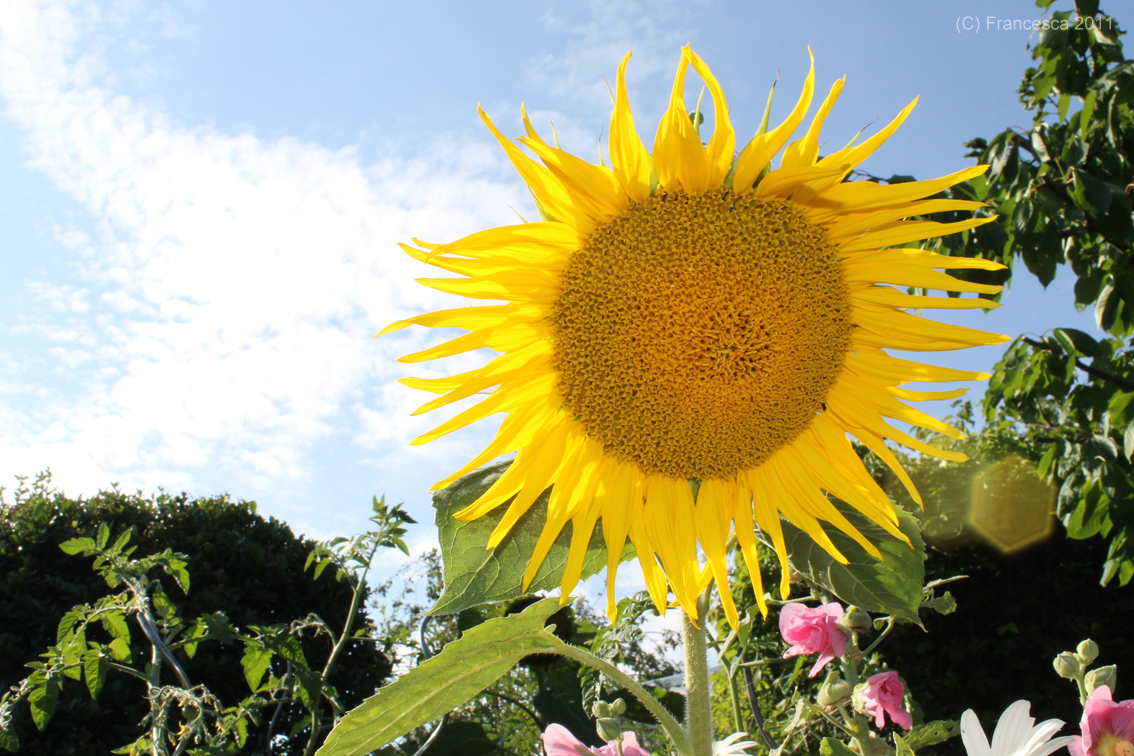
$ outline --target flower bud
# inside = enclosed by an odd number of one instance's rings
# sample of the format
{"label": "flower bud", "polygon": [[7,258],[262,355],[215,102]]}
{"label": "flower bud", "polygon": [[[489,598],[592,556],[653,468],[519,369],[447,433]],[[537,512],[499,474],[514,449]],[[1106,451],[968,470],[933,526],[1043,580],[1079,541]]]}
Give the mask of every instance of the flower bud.
{"label": "flower bud", "polygon": [[817,693],[816,702],[820,707],[830,707],[849,698],[853,692],[848,683],[835,672],[831,672],[827,676]]}
{"label": "flower bud", "polygon": [[838,620],[837,624],[849,631],[860,634],[869,633],[873,627],[873,621],[869,614],[858,608],[852,606],[847,609],[842,618]]}
{"label": "flower bud", "polygon": [[1076,655],[1070,652],[1061,652],[1053,661],[1053,666],[1058,675],[1067,679],[1075,679],[1082,673],[1082,667]]}
{"label": "flower bud", "polygon": [[1099,651],[1097,643],[1090,639],[1081,642],[1077,648],[1077,655],[1084,666],[1088,665],[1095,660],[1098,656]]}
{"label": "flower bud", "polygon": [[616,717],[622,715],[626,710],[626,703],[620,698],[619,698],[610,703],[610,711],[611,715]]}
{"label": "flower bud", "polygon": [[611,716],[610,705],[601,700],[597,700],[592,707],[592,713],[595,718],[608,718]]}
{"label": "flower bud", "polygon": [[1085,677],[1085,685],[1088,695],[1092,693],[1098,688],[1105,685],[1113,692],[1116,684],[1116,668],[1113,664],[1108,666],[1101,667],[1091,671]]}
{"label": "flower bud", "polygon": [[607,742],[618,741],[622,735],[617,720],[610,718],[601,718],[596,721],[596,729],[598,734],[601,739]]}

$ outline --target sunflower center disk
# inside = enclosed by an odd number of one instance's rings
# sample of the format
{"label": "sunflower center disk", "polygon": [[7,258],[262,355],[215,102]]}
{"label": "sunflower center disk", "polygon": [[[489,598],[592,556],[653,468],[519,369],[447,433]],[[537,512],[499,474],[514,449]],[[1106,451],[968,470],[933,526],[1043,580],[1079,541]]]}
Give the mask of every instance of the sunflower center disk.
{"label": "sunflower center disk", "polygon": [[617,458],[634,462],[645,472],[691,479],[725,476],[760,464],[804,430],[819,411],[842,366],[852,330],[850,299],[834,249],[821,229],[809,223],[789,202],[732,195],[727,189],[694,196],[683,193],[664,194],[660,192],[595,231],[567,267],[553,317],[556,367],[567,409]]}

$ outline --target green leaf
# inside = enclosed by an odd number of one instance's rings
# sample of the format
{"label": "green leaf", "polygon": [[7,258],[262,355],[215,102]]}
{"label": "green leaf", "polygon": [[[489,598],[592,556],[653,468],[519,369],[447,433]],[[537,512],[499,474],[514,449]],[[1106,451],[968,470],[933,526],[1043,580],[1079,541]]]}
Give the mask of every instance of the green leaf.
{"label": "green leaf", "polygon": [[109,528],[105,522],[99,524],[97,535],[97,547],[104,550],[109,539],[110,533]]}
{"label": "green leaf", "polygon": [[111,549],[114,552],[119,553],[127,546],[132,536],[132,528],[122,533],[115,542]]}
{"label": "green leaf", "polygon": [[59,681],[52,677],[47,677],[42,671],[38,671],[29,676],[29,682],[32,682],[33,686],[28,699],[33,720],[37,728],[42,731],[53,714],[55,710],[59,692]]}
{"label": "green leaf", "polygon": [[1081,134],[1084,141],[1087,137],[1087,133],[1096,103],[1096,93],[1093,89],[1087,95],[1084,102],[1079,121]]}
{"label": "green leaf", "polygon": [[227,617],[222,611],[210,614],[203,615],[199,618],[204,624],[210,637],[223,643],[230,643],[235,639],[234,629]]}
{"label": "green leaf", "polygon": [[99,619],[108,633],[114,638],[129,642],[130,638],[130,634],[129,629],[125,615],[120,611],[113,611],[100,615]]}
{"label": "green leaf", "polygon": [[91,538],[74,538],[60,544],[60,549],[66,553],[73,555],[82,553],[86,551],[96,549],[95,541]]}
{"label": "green leaf", "polygon": [[97,698],[104,684],[109,665],[96,648],[87,652],[84,662],[84,671],[88,688],[93,700]]}
{"label": "green leaf", "polygon": [[912,546],[897,540],[880,527],[841,502],[835,502],[836,506],[859,532],[879,549],[884,560],[876,560],[848,536],[830,526],[825,529],[836,546],[849,561],[843,565],[814,542],[805,532],[786,522],[782,525],[791,565],[810,580],[833,593],[846,603],[855,605],[866,611],[886,613],[919,625],[918,610],[923,593],[925,550],[916,521],[899,507],[899,528],[909,539]]}
{"label": "green leaf", "polygon": [[270,665],[272,654],[270,650],[250,643],[246,648],[241,663],[246,679],[252,691],[258,690],[262,679]]}
{"label": "green leaf", "polygon": [[1075,509],[1065,521],[1065,527],[1069,538],[1076,540],[1082,540],[1090,537],[1100,532],[1107,521],[1108,507],[1100,503],[1092,504],[1084,499],[1079,502]]}
{"label": "green leaf", "polygon": [[120,638],[115,638],[108,646],[112,656],[115,660],[120,662],[131,663],[132,659],[132,655],[128,642]]}
{"label": "green leaf", "polygon": [[1078,353],[1090,357],[1094,357],[1100,355],[1100,350],[1098,341],[1088,334],[1078,329],[1066,328],[1058,328],[1053,331],[1053,335],[1059,340],[1061,344],[1065,344],[1065,340],[1070,342]]}
{"label": "green leaf", "polygon": [[916,751],[926,746],[933,745],[943,742],[959,734],[959,727],[958,722],[950,720],[938,720],[915,726],[906,734],[905,739],[908,747]]}
{"label": "green leaf", "polygon": [[952,613],[956,610],[957,604],[951,592],[947,591],[941,596],[932,598],[923,602],[921,606],[923,608],[932,609],[943,615],[947,615]]}
{"label": "green leaf", "polygon": [[[503,474],[511,462],[502,462],[471,473],[433,495],[444,569],[444,591],[429,614],[450,614],[485,603],[505,601],[523,596],[522,578],[545,522],[549,491],[544,491],[527,513],[521,517],[501,543],[491,551],[486,548],[489,537],[508,509],[506,504],[472,522],[457,521],[453,515],[477,499]],[[572,535],[570,523],[558,536],[527,592],[552,590],[560,586]],[[601,570],[606,565],[606,551],[600,525],[596,525],[588,546],[581,577],[585,579]],[[621,559],[626,560],[634,555],[633,548],[628,542]]]}
{"label": "green leaf", "polygon": [[1124,434],[1123,453],[1129,461],[1134,455],[1134,422],[1131,422],[1126,428]]}
{"label": "green leaf", "polygon": [[534,653],[556,653],[562,643],[544,628],[545,621],[560,608],[558,599],[548,598],[534,604],[518,614],[490,620],[468,631],[459,639],[446,645],[440,654],[424,662],[382,689],[344,717],[319,750],[316,756],[360,756],[378,749],[422,725],[435,720],[474,697],[506,673],[524,656]]}
{"label": "green leaf", "polygon": [[322,689],[322,677],[320,673],[308,669],[300,668],[295,671],[298,681],[299,695],[302,702],[309,710],[314,710],[319,700]]}
{"label": "green leaf", "polygon": [[1134,397],[1134,392],[1127,392],[1119,391],[1114,394],[1109,401],[1107,409],[1109,414],[1110,422],[1113,427],[1119,427],[1125,425],[1127,420],[1127,409]]}
{"label": "green leaf", "polygon": [[1037,466],[1037,476],[1043,479],[1047,479],[1054,460],[1056,448],[1055,444],[1049,444],[1046,450],[1042,456]]}
{"label": "green leaf", "polygon": [[1105,183],[1099,180],[1089,173],[1072,167],[1071,172],[1074,179],[1071,195],[1076,204],[1083,212],[1096,217],[1105,213],[1110,204],[1112,196]]}
{"label": "green leaf", "polygon": [[821,756],[860,756],[845,744],[832,738],[824,738],[821,743],[819,749]]}
{"label": "green leaf", "polygon": [[0,747],[11,752],[18,752],[19,748],[18,738],[15,733],[0,729]]}
{"label": "green leaf", "polygon": [[900,734],[894,733],[894,739],[896,756],[915,756],[914,750],[910,747]]}

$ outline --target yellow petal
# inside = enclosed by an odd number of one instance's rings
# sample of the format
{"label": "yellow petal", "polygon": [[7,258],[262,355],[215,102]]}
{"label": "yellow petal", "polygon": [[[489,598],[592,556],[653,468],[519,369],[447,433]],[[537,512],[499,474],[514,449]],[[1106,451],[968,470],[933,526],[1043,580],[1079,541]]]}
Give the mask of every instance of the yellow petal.
{"label": "yellow petal", "polygon": [[685,77],[690,60],[683,53],[674,82],[669,107],[659,124],[654,146],[654,166],[660,186],[671,192],[682,190],[695,195],[702,194],[710,188],[710,170],[709,157],[702,145],[701,140],[686,110],[683,94]]}
{"label": "yellow petal", "polygon": [[650,177],[652,169],[650,157],[636,131],[631,110],[629,105],[625,77],[625,70],[632,53],[628,52],[619,65],[617,76],[617,96],[614,109],[611,117],[609,147],[612,167],[625,192],[631,200],[638,202],[645,201],[650,195]]}
{"label": "yellow petal", "polygon": [[731,507],[737,495],[732,489],[735,484],[716,478],[703,480],[698,493],[695,514],[697,537],[705,553],[707,562],[717,586],[719,595],[729,624],[734,629],[738,627],[739,615],[729,589],[726,546],[732,518]]}
{"label": "yellow petal", "polygon": [[837,243],[871,229],[883,228],[901,219],[941,212],[973,210],[985,207],[985,203],[965,200],[939,199],[930,199],[887,207],[865,213],[847,214],[828,224],[828,238],[831,243]]}
{"label": "yellow petal", "polygon": [[823,122],[838,98],[846,82],[846,76],[834,82],[827,97],[814,117],[807,133],[799,140],[787,146],[781,159],[781,168],[788,168],[800,166],[810,166],[815,163],[819,147],[818,141]]}
{"label": "yellow petal", "polygon": [[915,97],[913,101],[902,110],[882,131],[866,140],[863,144],[856,147],[848,147],[823,158],[820,163],[830,162],[839,164],[848,163],[853,166],[857,166],[865,160],[872,154],[897,130],[917,104],[919,98]]}
{"label": "yellow petal", "polygon": [[803,119],[810,105],[814,92],[814,57],[808,48],[811,55],[811,66],[799,99],[791,113],[781,124],[771,131],[753,138],[737,158],[737,167],[733,183],[733,190],[739,194],[750,190],[764,169],[792,135]]}
{"label": "yellow petal", "polygon": [[[521,265],[538,265],[545,266],[567,257],[581,246],[585,236],[569,224],[557,222],[533,222],[519,225],[493,228],[475,233],[448,244],[433,244],[414,238],[414,243],[429,250],[426,257],[445,255],[456,255],[478,259],[507,259]],[[414,249],[405,245],[400,245],[413,256]]]}
{"label": "yellow petal", "polygon": [[865,250],[874,250],[906,243],[944,236],[968,230],[996,220],[994,216],[986,218],[978,218],[948,223],[942,223],[931,221],[901,221],[882,228],[876,229],[844,241],[840,246],[840,252],[844,254]]}
{"label": "yellow petal", "polygon": [[453,431],[496,413],[505,411],[530,399],[549,393],[554,385],[558,376],[554,374],[546,374],[535,378],[523,387],[511,387],[507,392],[498,389],[478,404],[465,410],[428,433],[422,435],[412,441],[410,445],[422,445],[445,435]]}
{"label": "yellow petal", "polygon": [[538,135],[532,126],[525,109],[521,106],[522,117],[529,136],[518,140],[534,152],[570,192],[578,207],[583,208],[590,217],[605,223],[628,208],[628,199],[617,178],[610,169],[590,164],[569,153],[549,146]]}
{"label": "yellow petal", "polygon": [[755,527],[752,514],[753,494],[746,475],[742,475],[737,482],[736,489],[737,498],[734,503],[733,512],[738,543],[750,574],[757,603],[763,617],[767,617],[767,609],[755,536]]}
{"label": "yellow petal", "polygon": [[501,145],[515,168],[532,192],[540,206],[551,216],[557,220],[570,224],[582,234],[590,233],[594,226],[594,221],[579,208],[575,199],[563,184],[547,169],[526,156],[499,132],[483,109],[478,104],[478,112],[485,123]]}
{"label": "yellow petal", "polygon": [[852,289],[851,295],[855,302],[868,302],[889,308],[936,309],[994,309],[999,307],[999,303],[980,298],[938,297],[916,296],[905,294],[887,286],[871,286],[856,290]]}
{"label": "yellow petal", "polygon": [[615,582],[618,565],[630,530],[633,513],[642,508],[642,477],[632,462],[619,462],[615,466],[612,480],[602,479],[596,494],[596,501],[601,505],[602,528],[607,551],[607,614],[612,622],[616,619]]}
{"label": "yellow petal", "polygon": [[[825,190],[817,201],[830,209],[829,218],[845,212],[858,212],[918,200],[938,193],[949,187],[969,180],[986,172],[989,166],[977,165],[934,180],[908,182],[884,185],[871,181],[853,181],[840,183]],[[822,159],[819,165],[848,162],[844,155],[843,160],[835,160],[833,155]]]}
{"label": "yellow petal", "polygon": [[714,131],[707,147],[709,167],[708,187],[713,188],[722,185],[731,168],[736,142],[735,132],[730,122],[726,99],[722,89],[709,68],[687,45],[683,50],[683,54],[689,61],[708,88],[714,103]]}

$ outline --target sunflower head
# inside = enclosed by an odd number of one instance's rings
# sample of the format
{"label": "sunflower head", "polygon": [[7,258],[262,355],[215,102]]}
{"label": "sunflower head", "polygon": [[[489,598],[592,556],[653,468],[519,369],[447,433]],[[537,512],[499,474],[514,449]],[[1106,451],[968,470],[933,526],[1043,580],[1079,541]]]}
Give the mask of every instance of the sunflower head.
{"label": "sunflower head", "polygon": [[[512,143],[479,111],[537,201],[543,221],[486,230],[451,243],[402,245],[408,255],[458,276],[420,280],[424,285],[462,297],[504,302],[430,313],[394,323],[382,333],[413,325],[463,328],[469,333],[401,360],[415,363],[486,347],[500,354],[481,369],[446,378],[406,378],[402,383],[440,395],[418,410],[429,411],[489,390],[488,396],[413,442],[421,444],[496,413],[506,414],[493,442],[469,463],[436,485],[440,488],[502,454],[517,453],[505,474],[457,517],[470,520],[507,506],[488,546],[494,548],[545,489],[551,488],[546,521],[524,579],[525,589],[560,532],[571,522],[572,543],[561,586],[566,597],[579,581],[589,536],[600,521],[608,552],[608,613],[615,613],[615,572],[627,538],[633,541],[646,585],[660,612],[672,601],[696,616],[696,596],[715,580],[730,623],[739,621],[727,582],[726,545],[733,532],[748,564],[761,610],[766,613],[756,548],[757,532],[775,548],[782,566],[781,595],[788,597],[788,565],[781,520],[792,522],[838,559],[846,561],[820,523],[840,529],[877,557],[880,553],[831,503],[837,497],[903,541],[896,512],[850,444],[853,436],[890,466],[920,504],[920,498],[886,440],[954,462],[965,456],[931,446],[887,423],[888,418],[960,438],[959,432],[905,402],[958,397],[962,391],[917,393],[904,383],[984,379],[988,376],[894,358],[883,350],[934,351],[1002,343],[1006,337],[929,321],[906,310],[992,308],[988,299],[911,295],[906,289],[995,294],[999,287],[957,280],[942,270],[1004,267],[982,259],[944,257],[911,244],[988,223],[990,216],[948,224],[909,219],[937,212],[978,209],[980,202],[928,198],[984,172],[982,165],[935,180],[889,185],[847,179],[904,121],[914,102],[876,135],[820,157],[819,130],[845,83],[836,80],[802,137],[790,142],[814,99],[814,66],[789,117],[738,149],[723,90],[701,58],[684,47],[669,102],[649,152],[635,130],[625,83],[628,53],[619,67],[607,164],[591,164],[541,140],[524,112],[526,135]],[[685,78],[692,66],[713,98],[714,131],[706,144],[684,101]]]}

